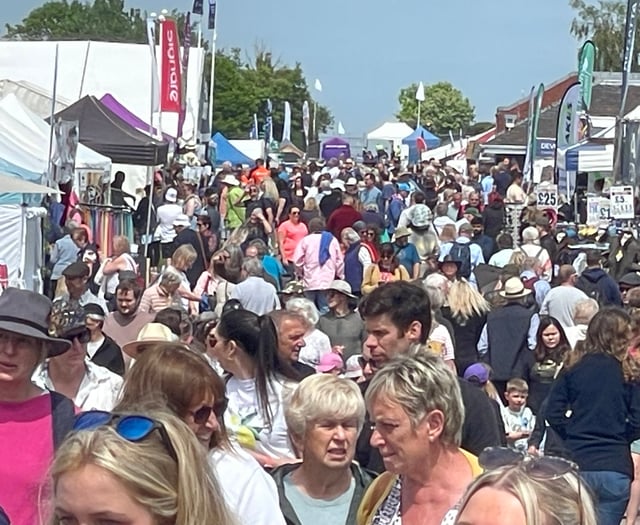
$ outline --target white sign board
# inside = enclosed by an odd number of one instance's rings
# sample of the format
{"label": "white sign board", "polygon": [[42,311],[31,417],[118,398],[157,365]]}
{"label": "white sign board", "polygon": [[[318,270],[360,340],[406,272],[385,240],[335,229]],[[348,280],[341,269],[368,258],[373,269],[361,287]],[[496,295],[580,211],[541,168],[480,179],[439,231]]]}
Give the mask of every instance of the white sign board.
{"label": "white sign board", "polygon": [[597,226],[604,222],[608,222],[610,218],[610,200],[605,198],[595,197],[588,197],[587,202],[587,224],[591,226]]}
{"label": "white sign board", "polygon": [[557,185],[552,185],[541,185],[536,188],[536,204],[537,208],[556,208],[559,206],[558,199],[558,194]]}
{"label": "white sign board", "polygon": [[634,219],[634,194],[632,186],[612,186],[610,190],[610,199],[611,203],[610,214],[612,218],[619,219]]}

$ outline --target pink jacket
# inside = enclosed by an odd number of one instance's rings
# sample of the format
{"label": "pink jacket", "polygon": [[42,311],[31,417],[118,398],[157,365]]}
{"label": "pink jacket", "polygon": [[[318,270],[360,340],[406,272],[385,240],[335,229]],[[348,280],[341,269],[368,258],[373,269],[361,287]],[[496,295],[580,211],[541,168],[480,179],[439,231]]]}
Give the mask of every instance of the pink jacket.
{"label": "pink jacket", "polygon": [[314,233],[305,236],[295,249],[293,259],[296,269],[298,275],[302,277],[303,283],[306,290],[322,290],[327,288],[334,279],[344,279],[344,258],[337,240],[334,237],[329,246],[330,256],[329,260],[321,267],[319,263],[319,256],[321,237],[321,233]]}

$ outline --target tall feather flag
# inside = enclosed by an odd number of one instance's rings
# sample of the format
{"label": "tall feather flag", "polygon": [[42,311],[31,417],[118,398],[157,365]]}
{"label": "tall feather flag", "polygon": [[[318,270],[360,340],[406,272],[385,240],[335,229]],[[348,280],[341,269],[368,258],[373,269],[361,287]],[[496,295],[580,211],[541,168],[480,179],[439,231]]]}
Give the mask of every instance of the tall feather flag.
{"label": "tall feather flag", "polygon": [[284,119],[282,135],[282,142],[291,142],[291,109],[289,101],[284,101]]}
{"label": "tall feather flag", "polygon": [[184,94],[182,100],[182,107],[179,114],[178,123],[177,136],[178,138],[182,137],[184,124],[187,111],[187,80],[191,43],[191,26],[190,17],[191,13],[187,12],[185,18],[182,66],[182,93]]}
{"label": "tall feather flag", "polygon": [[254,113],[252,126],[249,134],[249,138],[252,140],[258,140],[259,136],[258,118],[256,113]]}
{"label": "tall feather flag", "polygon": [[556,157],[555,161],[558,187],[559,192],[566,195],[568,200],[570,200],[575,190],[576,182],[576,171],[566,171],[566,160],[562,158],[561,152],[562,152],[579,141],[580,115],[579,109],[581,94],[581,88],[579,83],[575,83],[567,89],[560,103],[557,124],[556,147]]}
{"label": "tall feather flag", "polygon": [[148,44],[150,49],[152,69],[151,87],[151,91],[153,111],[155,112],[159,111],[160,103],[160,97],[159,74],[156,53],[156,24],[155,20],[151,18],[147,18],[146,22],[147,24],[147,30]]}
{"label": "tall feather flag", "polygon": [[202,15],[203,15],[203,0],[194,0],[191,12],[195,14]]}
{"label": "tall feather flag", "polygon": [[422,81],[420,81],[416,92],[415,99],[420,102],[424,102],[425,100],[425,94],[424,85]]}
{"label": "tall feather flag", "polygon": [[337,131],[338,135],[345,135],[345,130],[341,121],[339,121],[337,127]]}
{"label": "tall feather flag", "polygon": [[264,133],[266,144],[269,145],[271,144],[273,137],[273,125],[272,114],[273,108],[271,100],[267,98],[266,107],[266,116],[264,129]]}
{"label": "tall feather flag", "polygon": [[323,91],[322,85],[319,79],[316,78],[315,81],[314,86],[316,91],[321,92]]}
{"label": "tall feather flag", "polygon": [[217,8],[216,4],[216,0],[209,0],[209,8],[208,25],[208,29],[211,30],[215,30],[216,24],[216,12]]}
{"label": "tall feather flag", "polygon": [[304,101],[302,109],[303,125],[303,133],[305,137],[305,143],[308,148],[309,138],[310,113],[309,101]]}

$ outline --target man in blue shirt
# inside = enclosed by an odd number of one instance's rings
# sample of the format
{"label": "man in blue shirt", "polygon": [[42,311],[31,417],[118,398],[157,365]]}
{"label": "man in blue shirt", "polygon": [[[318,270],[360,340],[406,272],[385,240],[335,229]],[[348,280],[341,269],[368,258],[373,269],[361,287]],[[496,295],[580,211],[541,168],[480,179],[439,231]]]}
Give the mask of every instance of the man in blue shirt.
{"label": "man in blue shirt", "polygon": [[364,176],[365,189],[361,191],[360,195],[360,199],[363,206],[365,206],[368,204],[376,204],[379,210],[384,211],[384,205],[381,190],[375,186],[375,179],[373,174],[369,173]]}
{"label": "man in blue shirt", "polygon": [[420,265],[421,261],[419,255],[415,246],[408,241],[411,234],[410,230],[405,227],[400,227],[395,231],[394,240],[395,240],[394,245],[395,253],[401,265],[405,267],[409,275],[413,279],[418,279],[420,272]]}

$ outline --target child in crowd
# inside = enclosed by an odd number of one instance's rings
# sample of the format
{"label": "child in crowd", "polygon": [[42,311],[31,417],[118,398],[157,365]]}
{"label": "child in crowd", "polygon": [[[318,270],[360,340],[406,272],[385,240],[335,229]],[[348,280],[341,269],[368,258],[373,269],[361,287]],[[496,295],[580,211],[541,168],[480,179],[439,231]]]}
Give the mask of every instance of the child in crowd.
{"label": "child in crowd", "polygon": [[526,381],[520,378],[513,378],[507,382],[505,397],[508,406],[502,408],[502,418],[504,423],[508,446],[521,450],[526,451],[528,446],[527,442],[535,424],[535,417],[530,408],[526,406],[528,395],[528,385]]}
{"label": "child in crowd", "polygon": [[487,395],[491,399],[496,402],[498,407],[502,408],[503,404],[499,394],[495,386],[490,379],[492,371],[491,367],[487,364],[478,362],[468,366],[464,372],[464,379],[471,383],[480,387]]}

